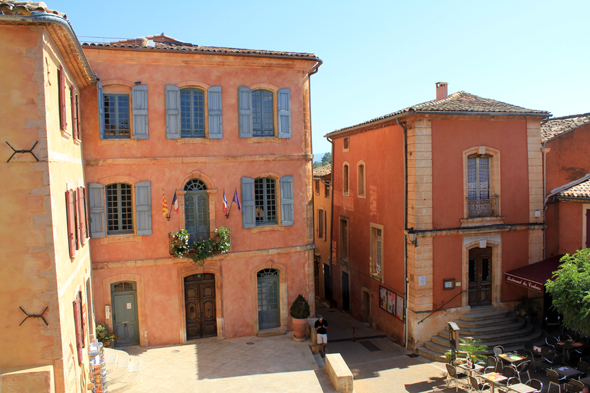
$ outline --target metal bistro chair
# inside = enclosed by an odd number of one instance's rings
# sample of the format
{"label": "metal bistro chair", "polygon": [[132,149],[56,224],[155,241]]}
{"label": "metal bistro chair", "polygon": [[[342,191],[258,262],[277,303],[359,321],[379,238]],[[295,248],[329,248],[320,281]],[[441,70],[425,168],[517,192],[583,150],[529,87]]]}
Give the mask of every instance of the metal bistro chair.
{"label": "metal bistro chair", "polygon": [[473,390],[479,392],[483,392],[486,390],[492,389],[491,388],[490,384],[486,383],[481,383],[478,378],[473,376],[469,376],[470,386],[471,384],[471,390]]}
{"label": "metal bistro chair", "polygon": [[555,371],[551,369],[545,369],[546,373],[549,378],[550,382],[549,381],[548,392],[549,392],[551,388],[551,385],[555,385],[559,388],[559,392],[561,393],[562,385],[563,387],[566,383],[567,378],[565,377],[560,378],[559,374]]}
{"label": "metal bistro chair", "polygon": [[534,346],[533,342],[525,342],[523,345],[525,351],[529,356],[531,360],[533,369],[536,372],[538,369],[537,361],[542,363],[543,357],[542,355],[535,351],[534,350]]}
{"label": "metal bistro chair", "polygon": [[469,386],[468,377],[462,374],[461,373],[462,377],[458,375],[455,367],[449,364],[446,364],[447,372],[448,372],[447,379],[447,383],[446,387],[448,388],[449,387],[451,382],[455,381],[456,392],[458,392],[458,388],[461,383],[463,389],[463,387]]}
{"label": "metal bistro chair", "polygon": [[586,377],[588,372],[590,369],[590,364],[586,363],[588,362],[582,361],[580,360],[575,368],[579,371],[583,373],[579,378],[584,378]]}
{"label": "metal bistro chair", "polygon": [[571,387],[574,393],[582,392],[585,386],[581,381],[575,379],[571,379],[573,380],[570,380]]}
{"label": "metal bistro chair", "polygon": [[530,380],[531,378],[529,371],[530,365],[531,365],[531,361],[523,361],[523,362],[514,367],[516,372],[516,374],[520,382],[522,383],[522,374],[525,373],[527,374],[528,378],[527,380]]}
{"label": "metal bistro chair", "polygon": [[483,373],[487,373],[489,372],[496,371],[497,363],[497,362],[496,358],[492,356],[488,356],[486,362],[487,363],[479,363],[484,366],[485,366]]}
{"label": "metal bistro chair", "polygon": [[500,345],[496,346],[494,346],[493,349],[494,356],[502,368],[504,365],[502,359],[498,357],[499,355],[504,353],[504,348]]}
{"label": "metal bistro chair", "polygon": [[497,385],[504,386],[508,386],[512,383],[518,383],[519,381],[517,376],[517,372],[515,371],[514,367],[510,366],[504,366],[502,370],[501,374],[508,378],[504,381],[500,382],[496,382]]}
{"label": "metal bistro chair", "polygon": [[543,388],[543,384],[540,380],[534,379],[529,379],[525,384],[536,389],[534,392],[530,392],[533,393],[541,393]]}

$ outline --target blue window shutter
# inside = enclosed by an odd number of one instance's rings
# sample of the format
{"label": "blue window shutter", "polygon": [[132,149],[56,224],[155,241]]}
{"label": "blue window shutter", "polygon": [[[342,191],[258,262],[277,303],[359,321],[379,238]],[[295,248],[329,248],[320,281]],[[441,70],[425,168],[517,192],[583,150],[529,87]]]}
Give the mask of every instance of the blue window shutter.
{"label": "blue window shutter", "polygon": [[278,116],[279,138],[291,138],[291,120],[290,89],[282,89],[278,91]]}
{"label": "blue window shutter", "polygon": [[97,96],[98,104],[99,126],[99,135],[100,139],[104,139],[105,129],[105,120],[104,101],[103,90],[102,86],[100,82],[97,82]]}
{"label": "blue window shutter", "polygon": [[106,237],[105,220],[106,213],[105,212],[105,193],[103,185],[95,183],[89,183],[88,188],[90,219],[90,230],[92,238],[102,238]]}
{"label": "blue window shutter", "polygon": [[180,139],[181,134],[180,131],[180,90],[177,86],[171,85],[165,85],[166,105],[166,139]]}
{"label": "blue window shutter", "polygon": [[133,121],[133,138],[140,140],[148,140],[148,94],[147,85],[137,85],[132,88]]}
{"label": "blue window shutter", "polygon": [[290,226],[294,225],[294,215],[293,192],[293,176],[285,176],[280,179],[281,203],[281,226]]}
{"label": "blue window shutter", "polygon": [[209,132],[209,139],[223,139],[222,118],[222,101],[221,86],[214,86],[208,89],[208,98]]}
{"label": "blue window shutter", "polygon": [[243,228],[253,228],[256,226],[255,215],[255,207],[254,184],[254,179],[246,177],[241,177],[242,199],[242,208]]}
{"label": "blue window shutter", "polygon": [[239,87],[239,138],[253,138],[253,128],[252,105],[252,93],[251,89],[244,87]]}
{"label": "blue window shutter", "polygon": [[151,185],[149,180],[135,184],[136,214],[137,230],[136,234],[140,236],[151,235],[152,233],[151,206]]}

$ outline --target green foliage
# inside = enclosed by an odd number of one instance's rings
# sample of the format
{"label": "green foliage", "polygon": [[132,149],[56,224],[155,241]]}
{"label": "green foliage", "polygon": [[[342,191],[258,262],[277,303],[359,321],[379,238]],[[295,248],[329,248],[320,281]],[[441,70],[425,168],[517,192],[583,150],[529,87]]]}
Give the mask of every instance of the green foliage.
{"label": "green foliage", "polygon": [[330,152],[323,154],[321,161],[321,166],[322,166],[326,165],[331,164],[331,154]]}
{"label": "green foliage", "polygon": [[222,227],[217,230],[216,230],[215,234],[216,236],[219,240],[217,244],[217,251],[221,252],[222,253],[226,253],[231,250],[230,231],[230,229],[226,227]]}
{"label": "green foliage", "polygon": [[464,351],[473,363],[486,359],[482,354],[486,351],[487,347],[483,345],[480,339],[473,339],[469,338],[467,339],[460,339],[460,344],[459,348],[463,353]]}
{"label": "green foliage", "polygon": [[96,333],[98,341],[104,344],[108,342],[117,340],[120,338],[119,337],[109,330],[107,326],[102,324],[100,324],[96,326]]}
{"label": "green foliage", "polygon": [[314,161],[313,166],[314,169],[320,167],[324,165],[320,162],[315,162]]}
{"label": "green foliage", "polygon": [[290,309],[290,314],[292,318],[297,319],[307,319],[310,315],[310,308],[309,304],[303,295],[300,294],[295,300],[292,305]]}
{"label": "green foliage", "polygon": [[186,229],[181,229],[180,231],[173,235],[172,242],[172,248],[171,250],[175,256],[182,258],[186,254],[189,252],[189,247],[188,243],[190,235]]}
{"label": "green foliage", "polygon": [[215,231],[215,236],[220,240],[218,241],[213,238],[206,239],[198,242],[194,242],[193,249],[193,253],[191,254],[191,258],[196,265],[203,266],[206,260],[212,257],[215,252],[226,253],[231,250],[230,229],[226,227],[222,227]]}
{"label": "green foliage", "polygon": [[546,282],[545,287],[548,293],[552,295],[553,300],[552,307],[558,312],[563,315],[563,324],[567,329],[578,330],[585,334],[590,334],[590,249],[583,249],[572,255],[566,254],[561,260],[562,263],[557,271],[553,273],[553,279]]}

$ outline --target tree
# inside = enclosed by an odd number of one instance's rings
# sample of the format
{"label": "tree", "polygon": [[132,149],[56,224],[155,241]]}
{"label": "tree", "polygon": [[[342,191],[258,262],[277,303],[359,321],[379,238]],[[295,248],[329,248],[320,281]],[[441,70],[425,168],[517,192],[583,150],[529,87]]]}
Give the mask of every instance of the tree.
{"label": "tree", "polygon": [[561,260],[562,263],[557,271],[553,273],[553,280],[548,280],[545,285],[547,292],[552,295],[553,300],[552,307],[561,314],[563,315],[563,325],[568,329],[578,330],[585,334],[590,334],[590,249],[583,249],[572,255],[566,254]]}
{"label": "tree", "polygon": [[331,164],[331,154],[329,151],[322,156],[321,163],[322,166],[326,165]]}
{"label": "tree", "polygon": [[324,165],[320,162],[315,161],[317,162],[313,162],[313,167],[314,169],[320,167]]}

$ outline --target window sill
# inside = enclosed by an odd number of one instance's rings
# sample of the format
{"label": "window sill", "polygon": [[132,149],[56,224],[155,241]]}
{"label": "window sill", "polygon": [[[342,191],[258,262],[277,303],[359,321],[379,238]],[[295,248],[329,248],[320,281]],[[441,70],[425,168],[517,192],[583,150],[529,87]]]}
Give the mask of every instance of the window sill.
{"label": "window sill", "polygon": [[284,231],[285,227],[278,225],[265,225],[263,226],[258,226],[254,228],[249,229],[253,233],[263,232],[272,231]]}
{"label": "window sill", "polygon": [[137,140],[127,139],[101,139],[103,140],[99,140],[99,146],[106,145],[129,145],[134,146],[137,144]]}
{"label": "window sill", "polygon": [[76,138],[74,138],[74,143],[77,147],[78,146],[81,144],[81,140]]}
{"label": "window sill", "polygon": [[205,138],[179,138],[181,139],[176,139],[176,143],[177,145],[190,144],[205,144],[209,145],[213,143],[213,139]]}
{"label": "window sill", "polygon": [[248,139],[248,143],[281,143],[284,138],[272,137],[268,136],[270,137],[258,137],[246,138]]}
{"label": "window sill", "polygon": [[61,132],[62,138],[67,141],[68,140],[69,140],[72,135],[68,131],[64,130],[60,130]]}
{"label": "window sill", "polygon": [[100,239],[100,244],[118,243],[127,242],[142,242],[143,240],[143,236],[139,236],[132,234],[127,234],[125,235],[107,235],[107,237],[103,238]]}
{"label": "window sill", "polygon": [[504,223],[505,216],[498,216],[494,217],[487,217],[465,218],[460,219],[462,229],[464,227],[486,226],[488,225],[499,225]]}
{"label": "window sill", "polygon": [[380,282],[383,282],[382,274],[380,273],[373,273],[372,272],[371,277],[374,279]]}
{"label": "window sill", "polygon": [[361,194],[357,195],[357,198],[362,199],[366,199],[366,194]]}

